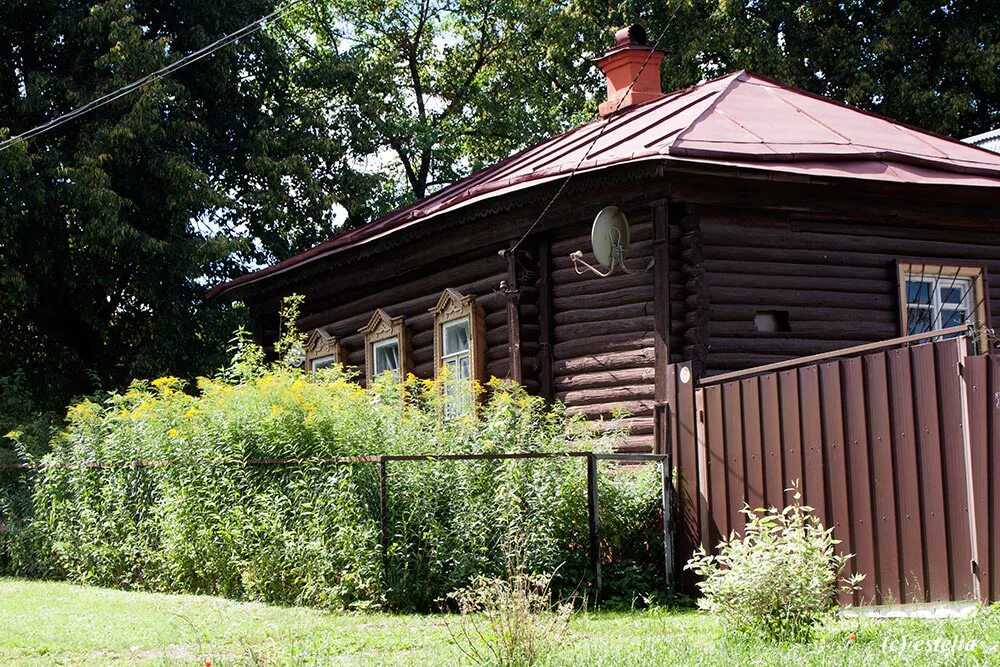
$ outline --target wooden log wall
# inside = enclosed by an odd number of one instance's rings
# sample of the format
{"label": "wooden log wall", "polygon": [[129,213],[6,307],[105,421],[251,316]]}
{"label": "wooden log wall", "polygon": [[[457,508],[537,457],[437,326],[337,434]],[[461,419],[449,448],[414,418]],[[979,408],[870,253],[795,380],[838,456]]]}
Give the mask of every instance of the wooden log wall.
{"label": "wooden log wall", "polygon": [[[653,445],[654,371],[653,273],[649,270],[653,252],[653,230],[650,208],[625,209],[631,224],[631,244],[626,266],[636,273],[628,274],[618,269],[612,277],[602,278],[592,273],[577,274],[569,257],[575,250],[584,250],[584,261],[597,265],[591,250],[589,225],[585,220],[574,227],[578,234],[551,241],[549,253],[552,317],[552,380],[554,397],[567,405],[571,411],[595,419],[605,419],[608,428],[628,427],[631,433],[621,448],[625,451],[650,451]],[[631,416],[619,422],[611,418],[616,411],[625,411]]]}
{"label": "wooden log wall", "polygon": [[[849,221],[803,220],[784,214],[699,206],[702,262],[707,286],[706,372],[710,374],[747,368],[778,361],[896,337],[900,332],[896,259],[912,259],[985,265],[990,312],[1000,312],[1000,236],[986,231],[912,222],[897,226]],[[759,333],[754,326],[755,313],[768,310],[788,311],[790,331],[786,333]],[[672,308],[675,316],[693,314],[675,303]]]}
{"label": "wooden log wall", "polygon": [[341,294],[336,300],[306,300],[303,317],[298,322],[304,332],[323,326],[330,334],[339,338],[346,365],[357,367],[364,378],[365,351],[363,335],[357,330],[367,323],[376,309],[381,308],[391,316],[403,316],[411,337],[411,360],[414,374],[422,378],[434,378],[434,344],[433,315],[427,311],[434,306],[445,288],[453,288],[464,294],[476,294],[476,304],[484,309],[486,323],[487,376],[508,377],[508,337],[506,299],[499,291],[500,282],[506,278],[506,261],[496,254],[480,252],[449,262],[447,267],[416,272],[385,283],[361,286],[348,302]]}

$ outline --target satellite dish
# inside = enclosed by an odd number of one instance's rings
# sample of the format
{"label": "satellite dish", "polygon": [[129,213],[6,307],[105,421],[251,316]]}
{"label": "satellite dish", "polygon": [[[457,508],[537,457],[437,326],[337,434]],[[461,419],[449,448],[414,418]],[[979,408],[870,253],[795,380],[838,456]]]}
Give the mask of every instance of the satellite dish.
{"label": "satellite dish", "polygon": [[627,218],[619,208],[614,206],[608,206],[601,210],[595,218],[592,228],[592,248],[597,261],[603,266],[613,269],[616,262],[623,266],[624,255],[629,245],[629,227]]}
{"label": "satellite dish", "polygon": [[614,206],[608,206],[601,210],[597,215],[593,223],[591,241],[594,254],[599,264],[608,268],[605,272],[583,261],[583,252],[578,250],[570,255],[577,273],[582,275],[584,272],[580,270],[580,265],[603,278],[613,275],[616,266],[621,268],[625,273],[634,273],[625,266],[625,254],[629,246],[629,225],[626,217],[620,209]]}

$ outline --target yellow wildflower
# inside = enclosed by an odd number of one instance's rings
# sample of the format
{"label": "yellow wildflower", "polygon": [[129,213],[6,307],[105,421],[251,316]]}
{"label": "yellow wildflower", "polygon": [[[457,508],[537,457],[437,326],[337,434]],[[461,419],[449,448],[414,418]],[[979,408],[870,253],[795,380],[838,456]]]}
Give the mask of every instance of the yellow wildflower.
{"label": "yellow wildflower", "polygon": [[278,405],[272,405],[270,413],[272,417],[277,417],[285,413],[286,411],[284,408]]}
{"label": "yellow wildflower", "polygon": [[195,416],[193,415],[198,414],[199,410],[196,407],[192,407],[185,411],[185,416],[189,418]]}
{"label": "yellow wildflower", "polygon": [[151,384],[163,395],[170,395],[178,392],[182,384],[179,378],[172,376],[166,376],[153,380]]}
{"label": "yellow wildflower", "polygon": [[178,436],[178,430],[174,428],[172,428],[167,431],[169,437],[174,438]]}

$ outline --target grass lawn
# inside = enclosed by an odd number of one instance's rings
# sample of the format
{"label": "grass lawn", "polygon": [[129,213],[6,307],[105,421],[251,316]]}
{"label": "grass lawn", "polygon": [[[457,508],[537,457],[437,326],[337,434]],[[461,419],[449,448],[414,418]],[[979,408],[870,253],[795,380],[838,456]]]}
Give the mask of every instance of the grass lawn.
{"label": "grass lawn", "polygon": [[[204,665],[209,658],[214,666],[267,664],[431,665],[460,663],[461,656],[440,616],[368,614],[333,614],[309,609],[281,608],[208,597],[131,593],[56,583],[0,579],[0,664],[39,665],[179,664]],[[996,607],[965,620],[845,620],[830,623],[815,643],[805,646],[732,645],[719,639],[714,621],[691,610],[579,614],[574,618],[567,636],[549,664],[570,665],[824,665],[1000,664],[1000,608]]]}

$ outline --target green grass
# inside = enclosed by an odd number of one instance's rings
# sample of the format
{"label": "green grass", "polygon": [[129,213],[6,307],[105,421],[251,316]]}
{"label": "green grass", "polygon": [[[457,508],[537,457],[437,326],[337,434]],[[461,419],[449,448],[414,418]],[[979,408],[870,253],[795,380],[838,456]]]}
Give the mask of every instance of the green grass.
{"label": "green grass", "polygon": [[[460,663],[460,655],[441,616],[365,614],[334,614],[308,609],[275,607],[208,597],[123,592],[58,583],[0,579],[0,664],[37,665],[185,664],[202,666],[208,658],[216,665],[354,664],[427,666]],[[966,620],[840,620],[825,626],[816,642],[805,646],[765,646],[722,642],[714,620],[691,610],[578,614],[550,665],[801,665],[1000,665],[1000,608],[995,607]]]}

